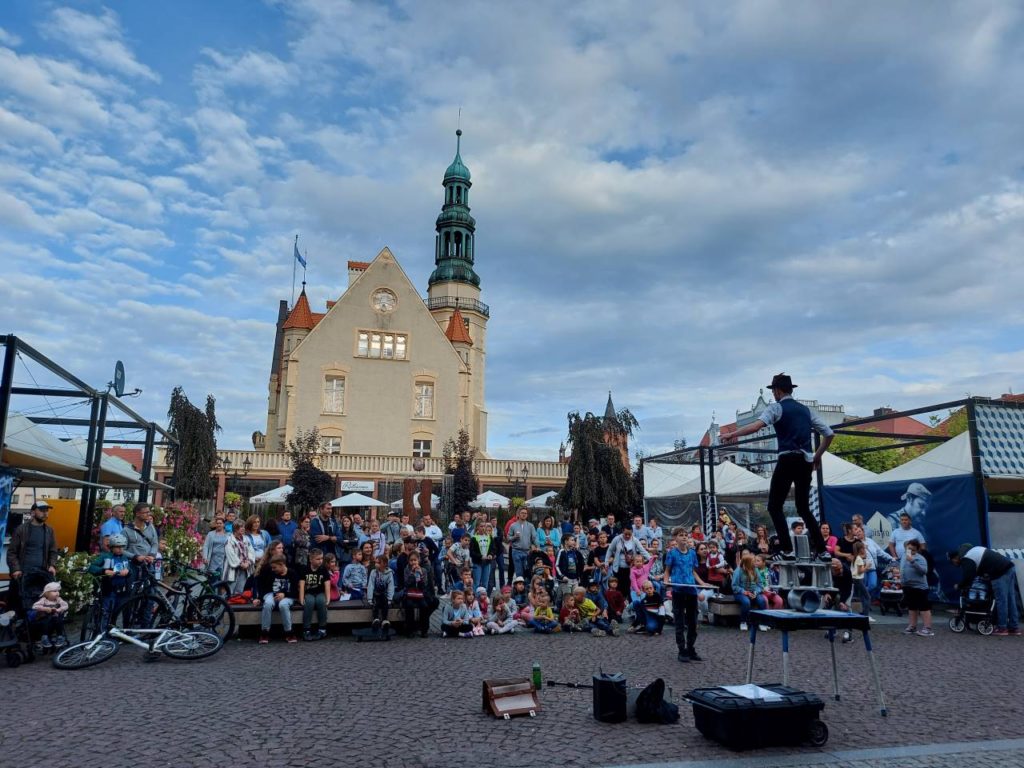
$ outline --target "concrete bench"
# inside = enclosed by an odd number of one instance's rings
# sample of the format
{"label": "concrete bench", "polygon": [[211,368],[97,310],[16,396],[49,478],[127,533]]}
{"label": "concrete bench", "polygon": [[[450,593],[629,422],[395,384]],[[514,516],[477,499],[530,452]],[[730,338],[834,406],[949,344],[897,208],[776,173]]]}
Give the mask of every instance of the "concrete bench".
{"label": "concrete bench", "polygon": [[738,626],[741,610],[740,605],[733,596],[719,594],[708,598],[709,611],[712,624],[716,626]]}
{"label": "concrete bench", "polygon": [[[333,602],[328,605],[328,625],[356,628],[370,625],[372,621],[372,607],[360,600]],[[236,625],[241,629],[260,626],[262,608],[251,605],[231,605],[236,618]],[[403,626],[405,617],[404,608],[399,604],[393,603],[389,612],[389,620],[396,629]],[[303,607],[293,606],[291,610],[293,626],[301,629],[303,617]],[[275,609],[272,621],[273,626],[281,626],[281,616],[279,611]]]}

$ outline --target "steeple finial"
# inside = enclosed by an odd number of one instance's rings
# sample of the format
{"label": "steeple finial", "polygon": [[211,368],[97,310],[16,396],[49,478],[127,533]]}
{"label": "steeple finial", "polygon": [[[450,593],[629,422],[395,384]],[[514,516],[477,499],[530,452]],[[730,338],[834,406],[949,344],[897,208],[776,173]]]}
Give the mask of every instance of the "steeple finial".
{"label": "steeple finial", "polygon": [[456,132],[457,140],[457,155],[460,155],[461,139],[462,132],[461,128],[457,128]]}

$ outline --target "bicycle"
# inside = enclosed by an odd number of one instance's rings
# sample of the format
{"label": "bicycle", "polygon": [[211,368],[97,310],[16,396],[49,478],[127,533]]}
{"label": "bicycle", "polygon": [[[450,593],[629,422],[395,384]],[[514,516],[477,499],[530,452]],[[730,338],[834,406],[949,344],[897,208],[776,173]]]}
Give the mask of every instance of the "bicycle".
{"label": "bicycle", "polygon": [[[101,583],[102,577],[90,574],[93,579],[93,598],[83,614],[79,635],[80,642],[87,642],[103,632],[111,625],[121,605],[130,593],[126,590],[105,595],[101,593]],[[81,573],[89,573],[86,569]]]}
{"label": "bicycle", "polygon": [[[81,669],[102,663],[116,655],[123,643],[130,643],[146,650],[148,659],[153,660],[161,653],[171,658],[182,660],[197,660],[211,656],[223,648],[223,640],[214,633],[200,630],[182,631],[170,628],[150,629],[129,628],[123,629],[113,626],[91,640],[67,647],[53,657],[53,667],[66,670]],[[149,642],[145,642],[139,637],[153,637]]]}
{"label": "bicycle", "polygon": [[198,628],[213,632],[226,641],[235,634],[236,620],[230,605],[219,595],[203,591],[196,595],[193,590],[203,581],[188,573],[203,575],[199,571],[183,564],[173,563],[181,569],[181,575],[169,586],[157,580],[148,566],[143,565],[140,571],[140,577],[131,587],[131,595],[117,610],[114,623],[122,628],[136,628],[149,629],[167,627],[182,629]]}

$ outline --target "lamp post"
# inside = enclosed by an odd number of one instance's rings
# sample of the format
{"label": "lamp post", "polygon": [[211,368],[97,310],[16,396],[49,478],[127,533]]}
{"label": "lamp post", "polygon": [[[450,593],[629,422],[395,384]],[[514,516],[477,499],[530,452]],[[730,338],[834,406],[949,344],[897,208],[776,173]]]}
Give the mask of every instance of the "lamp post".
{"label": "lamp post", "polygon": [[235,482],[241,477],[247,476],[252,466],[252,461],[247,457],[243,460],[241,473],[238,469],[231,471],[231,461],[229,457],[225,456],[219,458],[219,463],[226,479],[230,479]]}
{"label": "lamp post", "polygon": [[513,496],[518,496],[519,484],[521,480],[525,494],[526,483],[529,473],[528,468],[524,463],[521,469],[517,474],[510,463],[506,467],[505,473],[509,484],[513,484]]}

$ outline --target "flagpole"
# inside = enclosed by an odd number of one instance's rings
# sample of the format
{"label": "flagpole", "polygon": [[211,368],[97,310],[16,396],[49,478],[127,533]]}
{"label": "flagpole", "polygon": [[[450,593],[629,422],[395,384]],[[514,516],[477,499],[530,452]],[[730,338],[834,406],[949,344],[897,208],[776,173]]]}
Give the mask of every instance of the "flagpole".
{"label": "flagpole", "polygon": [[[294,307],[294,292],[295,288],[296,268],[296,260],[293,256],[292,263],[293,261],[293,275],[291,297],[291,307]],[[297,251],[297,247],[298,233],[295,237],[294,251],[298,252]]]}
{"label": "flagpole", "polygon": [[303,266],[303,287],[306,283],[306,275],[308,260],[308,249],[306,249],[305,254],[305,262]]}

